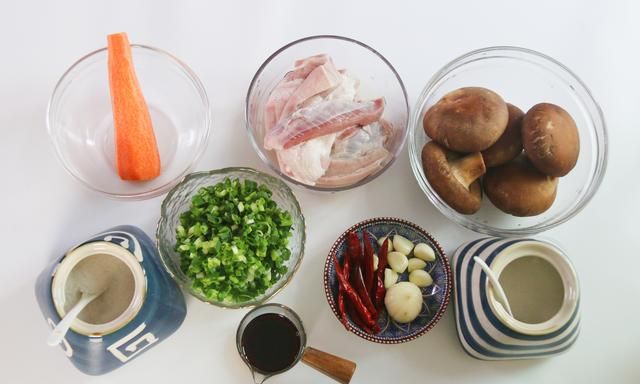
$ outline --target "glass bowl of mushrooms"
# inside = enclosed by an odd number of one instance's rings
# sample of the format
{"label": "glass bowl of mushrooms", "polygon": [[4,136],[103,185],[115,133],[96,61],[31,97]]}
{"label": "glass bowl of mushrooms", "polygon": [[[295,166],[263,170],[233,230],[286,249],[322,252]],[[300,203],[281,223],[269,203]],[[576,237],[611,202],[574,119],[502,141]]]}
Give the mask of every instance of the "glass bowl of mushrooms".
{"label": "glass bowl of mushrooms", "polygon": [[567,67],[550,57],[528,49],[513,47],[491,47],[470,52],[448,63],[430,79],[421,94],[411,116],[409,138],[410,163],[417,182],[427,197],[440,212],[458,224],[477,232],[498,236],[523,236],[538,233],[554,227],[570,219],[583,209],[595,194],[604,176],[607,162],[607,131],[602,111],[585,84]]}

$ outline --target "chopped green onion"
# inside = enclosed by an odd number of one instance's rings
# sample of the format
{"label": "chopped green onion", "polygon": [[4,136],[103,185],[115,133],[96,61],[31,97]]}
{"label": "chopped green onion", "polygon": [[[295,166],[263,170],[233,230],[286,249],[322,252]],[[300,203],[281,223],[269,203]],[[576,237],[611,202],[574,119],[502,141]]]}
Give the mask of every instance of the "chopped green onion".
{"label": "chopped green onion", "polygon": [[293,222],[290,213],[280,209],[272,198],[272,192],[265,186],[252,181],[227,178],[218,184],[200,188],[192,198],[190,209],[180,215],[180,223],[176,228],[176,243],[175,250],[180,254],[182,271],[191,279],[193,289],[209,299],[230,303],[247,301],[261,295],[287,272],[286,263],[292,253],[288,248],[288,239],[291,235]]}

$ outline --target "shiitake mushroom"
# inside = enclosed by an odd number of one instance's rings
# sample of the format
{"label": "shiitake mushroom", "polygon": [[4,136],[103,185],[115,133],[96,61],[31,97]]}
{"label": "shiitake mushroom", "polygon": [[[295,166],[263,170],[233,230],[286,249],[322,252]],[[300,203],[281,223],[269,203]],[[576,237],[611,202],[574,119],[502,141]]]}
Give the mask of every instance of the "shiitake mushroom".
{"label": "shiitake mushroom", "polygon": [[522,123],[524,112],[514,105],[507,103],[508,113],[509,116],[507,126],[504,132],[494,144],[482,152],[483,159],[487,167],[493,167],[507,163],[519,155],[523,150],[521,131]]}
{"label": "shiitake mushroom", "polygon": [[509,113],[506,104],[500,96],[491,90],[480,87],[465,87],[453,91],[446,94],[435,104],[428,109],[423,119],[423,127],[426,134],[435,141],[450,150],[458,152],[469,153],[482,151],[488,148],[498,140],[507,127]]}
{"label": "shiitake mushroom", "polygon": [[[515,106],[504,102],[501,97],[492,91],[481,87],[465,87],[448,93],[425,113],[423,125],[426,134],[433,140],[425,145],[422,152],[423,168],[428,181],[441,198],[456,211],[465,214],[475,213],[480,207],[483,189],[491,201],[498,209],[515,216],[533,216],[543,213],[552,206],[556,196],[559,177],[566,175],[575,167],[579,154],[580,141],[577,126],[568,112],[555,104],[541,103],[533,106],[526,114]],[[481,189],[479,178],[484,174],[483,180]]]}
{"label": "shiitake mushroom", "polygon": [[483,179],[484,191],[489,199],[497,208],[506,213],[516,216],[534,216],[542,213],[551,207],[555,199],[557,191],[558,178],[546,175],[537,170],[525,155],[521,155],[509,163],[488,170]]}
{"label": "shiitake mushroom", "polygon": [[556,105],[548,103],[541,103],[533,106],[525,115],[522,122],[522,141],[527,156],[538,170],[547,175],[560,177],[569,173],[576,165],[579,154],[580,144],[578,130],[575,122],[568,112]]}
{"label": "shiitake mushroom", "polygon": [[479,152],[464,156],[448,150],[434,141],[430,141],[422,149],[422,164],[425,175],[430,184],[439,196],[453,209],[463,214],[472,214],[480,209],[482,194],[481,187],[478,179],[486,172],[486,168],[482,156]]}

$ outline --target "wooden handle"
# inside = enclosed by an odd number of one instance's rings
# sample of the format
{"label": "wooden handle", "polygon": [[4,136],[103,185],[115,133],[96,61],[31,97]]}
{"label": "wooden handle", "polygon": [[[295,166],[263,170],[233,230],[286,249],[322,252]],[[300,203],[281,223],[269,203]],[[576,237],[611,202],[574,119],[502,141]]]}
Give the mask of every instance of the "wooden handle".
{"label": "wooden handle", "polygon": [[356,363],[328,353],[326,353],[311,347],[307,347],[303,355],[302,360],[304,363],[321,372],[331,378],[342,384],[348,384],[350,381],[356,369]]}

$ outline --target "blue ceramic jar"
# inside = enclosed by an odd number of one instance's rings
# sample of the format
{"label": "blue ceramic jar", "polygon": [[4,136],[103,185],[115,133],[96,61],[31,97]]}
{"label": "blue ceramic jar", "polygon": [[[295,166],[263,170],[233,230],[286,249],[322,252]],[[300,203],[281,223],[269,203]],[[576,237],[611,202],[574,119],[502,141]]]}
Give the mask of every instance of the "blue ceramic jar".
{"label": "blue ceramic jar", "polygon": [[119,368],[169,336],[179,328],[186,316],[186,307],[182,292],[162,267],[153,241],[139,228],[132,226],[118,226],[96,235],[74,247],[51,263],[40,275],[37,280],[35,290],[38,303],[46,320],[51,327],[55,327],[65,312],[65,291],[69,289],[67,284],[70,273],[79,263],[91,257],[112,257],[114,261],[123,263],[130,272],[127,276],[131,283],[131,298],[123,312],[107,323],[99,324],[92,324],[76,319],[61,344],[64,353],[79,370],[90,375],[100,375]]}
{"label": "blue ceramic jar", "polygon": [[[452,263],[455,286],[454,301],[458,336],[465,351],[473,357],[484,360],[500,360],[550,357],[568,350],[575,342],[579,334],[580,324],[579,300],[580,292],[576,271],[565,253],[553,243],[534,239],[515,239],[483,238],[466,243],[459,247],[453,256]],[[525,281],[534,279],[541,282],[553,280],[533,268],[522,268],[520,279],[507,295],[511,297],[511,308],[518,304],[524,309],[543,308],[552,302],[553,295],[557,297],[557,304],[548,316],[538,321],[527,321],[503,307],[490,281],[476,257],[485,263],[497,278],[508,268],[524,258],[535,258],[532,263],[546,263],[560,282],[556,285],[543,286],[547,296],[541,298],[537,295],[542,289],[531,293]]]}

